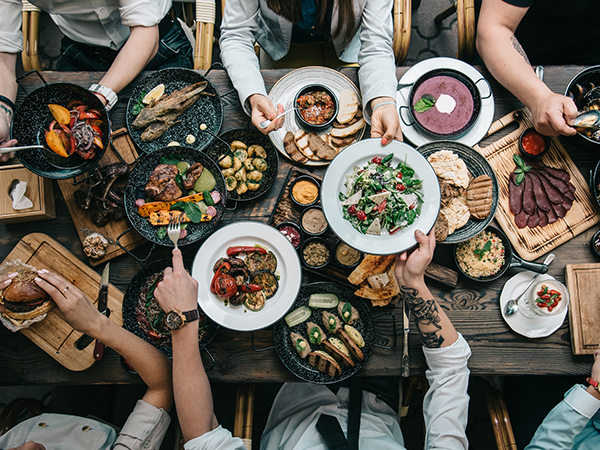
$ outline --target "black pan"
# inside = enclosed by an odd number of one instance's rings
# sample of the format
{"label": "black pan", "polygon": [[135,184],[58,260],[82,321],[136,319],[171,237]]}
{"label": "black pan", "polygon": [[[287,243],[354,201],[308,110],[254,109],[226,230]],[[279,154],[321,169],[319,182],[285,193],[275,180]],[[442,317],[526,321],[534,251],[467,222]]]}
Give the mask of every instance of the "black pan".
{"label": "black pan", "polygon": [[505,249],[505,259],[504,263],[496,274],[485,277],[478,278],[470,276],[464,272],[458,263],[457,256],[457,249],[458,245],[455,245],[453,253],[456,265],[463,275],[472,280],[482,282],[486,282],[495,280],[499,278],[510,268],[521,268],[533,271],[542,274],[547,273],[548,269],[547,265],[540,263],[536,263],[524,260],[514,253],[508,237],[499,229],[489,225],[484,231],[489,231],[493,233],[501,239]]}
{"label": "black pan", "polygon": [[[159,272],[172,265],[172,259],[161,259],[147,266],[136,274],[129,285],[123,299],[122,315],[125,328],[134,334],[153,345],[160,351],[168,357],[172,357],[172,347],[169,345],[161,345],[149,339],[145,332],[141,329],[136,316],[137,303],[142,289],[147,279],[151,276]],[[203,337],[199,339],[199,348],[202,349],[211,342],[219,329],[219,325],[215,323],[207,316],[202,311],[200,320],[205,322],[207,332]],[[186,263],[186,268],[191,265]]]}
{"label": "black pan", "polygon": [[[565,96],[571,97],[579,110],[583,109],[585,103],[582,96],[578,92],[577,86],[582,87],[584,95],[595,86],[600,86],[600,65],[596,65],[585,69],[578,73],[569,83],[565,90]],[[582,133],[578,133],[581,137],[590,142],[596,144],[600,144],[600,141],[589,137]]]}
{"label": "black pan", "polygon": [[[198,72],[189,69],[179,68],[169,68],[152,73],[145,78],[134,88],[129,100],[126,113],[126,126],[131,138],[137,147],[144,152],[151,152],[159,150],[174,141],[182,145],[198,150],[205,150],[214,139],[211,134],[202,132],[199,128],[201,124],[206,124],[207,130],[217,135],[221,128],[224,114],[222,102],[214,85]],[[164,135],[151,142],[144,142],[140,139],[144,129],[135,129],[131,126],[135,118],[132,112],[134,106],[142,93],[150,91],[159,84],[165,84],[165,94],[170,94],[187,86],[202,81],[207,81],[208,85],[204,91],[215,96],[202,96],[186,111],[176,119],[178,123],[170,128]],[[192,135],[196,138],[193,144],[186,143],[187,135]]]}
{"label": "black pan", "polygon": [[76,154],[64,158],[47,149],[37,150],[21,150],[16,153],[18,159],[27,169],[40,176],[52,179],[66,179],[80,175],[94,168],[101,159],[109,144],[110,138],[110,125],[105,108],[96,95],[80,86],[67,83],[46,84],[26,96],[15,112],[11,128],[11,138],[17,139],[19,145],[45,145],[45,131],[54,119],[47,105],[56,104],[66,107],[71,100],[79,100],[89,107],[100,111],[103,122],[101,128],[104,149],[98,151],[93,159],[87,160]]}
{"label": "black pan", "polygon": [[227,199],[224,180],[216,163],[205,154],[195,149],[177,146],[179,147],[167,147],[141,156],[131,171],[125,187],[125,209],[129,220],[138,233],[153,243],[173,248],[173,242],[166,236],[161,240],[157,234],[158,227],[151,225],[147,219],[139,215],[137,206],[135,205],[136,199],[144,197],[143,189],[146,185],[153,170],[160,164],[161,157],[176,154],[181,155],[183,160],[189,163],[199,162],[214,175],[216,182],[216,188],[221,195],[221,201],[215,205],[218,214],[210,221],[197,224],[187,223],[187,236],[179,240],[178,245],[183,246],[205,239],[216,229],[225,211],[225,203]]}
{"label": "black pan", "polygon": [[[227,193],[228,199],[236,201],[248,201],[256,199],[268,191],[277,177],[279,162],[278,152],[272,143],[269,137],[261,133],[255,129],[249,129],[242,128],[230,130],[224,133],[219,137],[230,144],[234,141],[240,141],[244,143],[249,147],[252,145],[261,145],[267,153],[267,169],[263,174],[263,178],[260,183],[260,187],[255,191],[248,191],[240,195],[234,190]],[[224,143],[217,139],[205,152],[214,161],[218,162],[222,156],[230,153],[230,147],[226,147]]]}
{"label": "black pan", "polygon": [[[320,371],[305,360],[301,358],[293,346],[290,337],[290,332],[297,332],[306,338],[306,321],[290,329],[283,318],[274,325],[273,332],[273,339],[277,353],[282,362],[294,375],[305,381],[317,384],[329,384],[338,382],[346,379],[358,372],[367,361],[372,351],[375,339],[372,318],[368,307],[364,301],[353,294],[352,290],[339,284],[331,282],[318,282],[302,286],[290,312],[301,306],[308,305],[311,294],[320,293],[331,293],[337,295],[340,301],[349,302],[359,311],[360,319],[353,325],[362,335],[366,345],[361,349],[364,355],[364,362],[358,362],[354,357],[355,367],[347,368],[341,365],[342,370],[340,376],[334,378]],[[313,309],[312,314],[309,320],[319,325],[327,336],[331,336],[322,325],[322,309]],[[312,350],[323,350],[322,346],[311,344]],[[338,317],[337,308],[327,310],[335,313]]]}

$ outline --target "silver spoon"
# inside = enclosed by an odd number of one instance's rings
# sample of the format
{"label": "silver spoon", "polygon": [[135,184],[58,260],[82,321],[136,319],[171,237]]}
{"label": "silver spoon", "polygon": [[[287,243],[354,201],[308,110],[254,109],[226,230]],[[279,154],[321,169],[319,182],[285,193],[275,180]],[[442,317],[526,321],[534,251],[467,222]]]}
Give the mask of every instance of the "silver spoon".
{"label": "silver spoon", "polygon": [[16,151],[23,150],[40,149],[42,149],[46,148],[42,145],[30,145],[26,146],[8,147],[0,148],[0,154],[4,154],[9,153]]}
{"label": "silver spoon", "polygon": [[[506,316],[511,316],[517,312],[519,308],[518,302],[521,298],[527,291],[541,273],[539,273],[533,277],[529,284],[527,286],[516,299],[512,299],[507,302],[505,306],[505,310],[504,311]],[[553,254],[549,254],[546,258],[544,262],[545,266],[549,266],[556,256]]]}
{"label": "silver spoon", "polygon": [[[266,128],[273,122],[270,120],[265,120],[261,122],[260,121],[259,125],[262,129]],[[294,107],[294,108],[288,110],[280,114],[273,119],[273,121],[277,120],[286,114],[297,109],[297,108]]]}

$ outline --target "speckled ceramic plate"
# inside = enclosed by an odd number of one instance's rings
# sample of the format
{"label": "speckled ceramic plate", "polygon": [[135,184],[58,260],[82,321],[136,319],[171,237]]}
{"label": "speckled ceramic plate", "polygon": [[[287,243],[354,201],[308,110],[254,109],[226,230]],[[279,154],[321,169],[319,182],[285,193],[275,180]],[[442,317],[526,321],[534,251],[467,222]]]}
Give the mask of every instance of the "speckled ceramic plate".
{"label": "speckled ceramic plate", "polygon": [[[215,96],[202,96],[186,111],[176,119],[178,123],[173,126],[162,136],[150,142],[144,142],[140,139],[144,129],[135,129],[131,126],[135,118],[132,112],[134,106],[143,91],[148,92],[161,83],[165,85],[165,94],[169,95],[173,92],[182,89],[191,84],[208,80],[200,74],[192,70],[180,68],[162,69],[145,77],[134,89],[128,102],[126,114],[126,123],[128,131],[136,146],[144,152],[153,152],[166,146],[171,142],[177,142],[181,145],[203,151],[215,138],[209,134],[200,130],[200,124],[206,124],[207,130],[217,135],[221,128],[223,120],[223,105],[216,89],[209,81],[205,91]],[[195,136],[195,142],[191,144],[186,141],[188,135]]]}
{"label": "speckled ceramic plate", "polygon": [[417,151],[422,154],[425,158],[438,151],[445,150],[450,150],[463,159],[472,177],[475,178],[484,174],[490,176],[493,184],[492,189],[492,200],[491,211],[487,218],[482,220],[470,218],[467,224],[455,231],[441,243],[456,243],[464,241],[475,236],[485,229],[494,217],[498,206],[499,196],[499,189],[497,179],[494,171],[483,155],[469,146],[453,141],[436,141],[418,147]]}
{"label": "speckled ceramic plate", "polygon": [[215,205],[218,214],[210,221],[196,224],[190,222],[187,226],[187,236],[179,240],[178,245],[183,246],[205,239],[216,229],[225,212],[226,193],[224,180],[216,163],[205,154],[195,149],[184,147],[167,147],[141,156],[131,171],[125,187],[125,205],[127,216],[138,233],[153,243],[173,248],[173,242],[166,236],[162,239],[158,238],[157,231],[160,227],[151,225],[147,219],[139,215],[138,208],[135,204],[136,200],[145,196],[143,191],[153,170],[161,163],[161,157],[173,154],[181,154],[181,160],[190,163],[199,162],[212,173],[216,181],[216,189],[221,195],[221,201]]}
{"label": "speckled ceramic plate", "polygon": [[[229,143],[237,140],[243,142],[249,147],[252,145],[261,145],[267,153],[266,164],[267,162],[267,169],[263,174],[263,178],[260,182],[260,187],[255,191],[249,190],[243,194],[238,194],[236,190],[228,191],[228,199],[239,201],[246,201],[253,200],[259,197],[269,190],[277,177],[279,162],[278,152],[271,142],[269,138],[255,129],[234,129],[224,133],[219,137]],[[204,152],[216,162],[218,162],[221,156],[228,153],[230,147],[226,147],[220,140],[215,140],[213,144]]]}
{"label": "speckled ceramic plate", "polygon": [[[122,314],[124,326],[126,329],[151,344],[168,357],[172,357],[172,346],[159,344],[148,338],[147,334],[142,330],[138,321],[136,311],[140,293],[145,284],[147,279],[172,265],[172,259],[162,259],[152,263],[137,273],[131,281],[123,298]],[[206,323],[206,334],[199,341],[199,348],[202,349],[212,341],[218,330],[219,326],[202,313],[200,321]],[[190,265],[186,263],[186,268]]]}
{"label": "speckled ceramic plate", "polygon": [[[298,91],[307,86],[313,84],[321,84],[325,85],[339,98],[342,91],[348,89],[352,90],[358,97],[359,104],[363,105],[360,92],[351,80],[339,72],[333,69],[323,67],[309,66],[292,71],[283,77],[274,85],[269,94],[269,97],[274,105],[282,104],[285,112],[293,107],[294,99]],[[286,133],[291,130],[294,133],[300,129],[293,113],[285,114],[285,121],[283,127],[268,134],[275,146],[285,157],[289,158],[283,144],[283,140]],[[309,161],[304,165],[312,165],[317,166],[330,164],[330,161]],[[356,141],[360,141],[364,133],[365,127],[358,133]],[[331,127],[320,132],[320,135],[330,132]]]}
{"label": "speckled ceramic plate", "polygon": [[96,109],[102,113],[103,122],[101,127],[103,138],[104,149],[96,152],[95,157],[89,160],[85,160],[75,153],[66,159],[47,149],[37,150],[22,150],[16,153],[17,158],[27,169],[40,176],[53,179],[66,179],[80,175],[92,169],[100,160],[109,144],[110,136],[110,123],[106,118],[106,111],[98,97],[88,90],[77,85],[65,83],[57,83],[44,86],[30,93],[23,101],[16,110],[11,127],[11,137],[18,140],[18,145],[45,145],[45,132],[54,119],[47,105],[56,104],[66,107],[71,100],[80,100],[90,108]]}
{"label": "speckled ceramic plate", "polygon": [[[361,350],[364,356],[364,361],[359,362],[353,357],[354,367],[348,368],[341,365],[341,375],[334,378],[316,368],[300,357],[291,340],[290,333],[295,332],[307,338],[306,322],[311,321],[320,326],[328,337],[334,337],[324,329],[322,321],[322,309],[313,309],[310,319],[292,328],[288,327],[284,319],[277,322],[273,329],[273,338],[276,350],[279,357],[288,370],[302,380],[317,384],[329,384],[338,382],[346,379],[358,372],[367,361],[372,351],[375,338],[372,320],[369,309],[364,301],[353,294],[352,290],[339,284],[331,282],[319,282],[302,286],[298,295],[290,311],[307,305],[312,294],[332,293],[336,295],[340,301],[349,302],[357,309],[361,318],[352,326],[360,332],[365,342],[365,346]],[[310,344],[313,351],[323,349],[321,345]],[[338,318],[337,308],[326,310],[333,311]]]}

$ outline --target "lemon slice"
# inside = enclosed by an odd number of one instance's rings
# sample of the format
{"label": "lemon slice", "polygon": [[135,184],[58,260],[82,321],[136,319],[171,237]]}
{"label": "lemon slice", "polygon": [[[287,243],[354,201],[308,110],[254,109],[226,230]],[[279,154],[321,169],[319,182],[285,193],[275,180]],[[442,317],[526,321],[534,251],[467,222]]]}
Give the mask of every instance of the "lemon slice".
{"label": "lemon slice", "polygon": [[150,104],[153,100],[157,100],[158,99],[164,94],[165,88],[164,84],[160,84],[155,87],[142,99],[142,103],[148,105],[146,104]]}

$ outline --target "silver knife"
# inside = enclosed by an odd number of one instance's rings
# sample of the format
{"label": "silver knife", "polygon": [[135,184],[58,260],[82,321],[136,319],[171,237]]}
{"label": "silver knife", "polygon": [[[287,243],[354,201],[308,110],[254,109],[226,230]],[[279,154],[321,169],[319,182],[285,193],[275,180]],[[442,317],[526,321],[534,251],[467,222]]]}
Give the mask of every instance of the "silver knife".
{"label": "silver knife", "polygon": [[403,299],[403,330],[404,334],[403,345],[403,354],[401,364],[401,373],[402,377],[410,377],[410,360],[408,351],[409,327],[409,316],[410,312],[407,305],[406,299]]}
{"label": "silver knife", "polygon": [[[110,311],[107,307],[108,290],[109,278],[109,271],[110,263],[107,264],[102,274],[99,293],[97,306],[99,311],[104,315],[108,317],[110,316]],[[99,362],[102,359],[104,350],[104,344],[97,339],[94,351],[94,359]]]}

